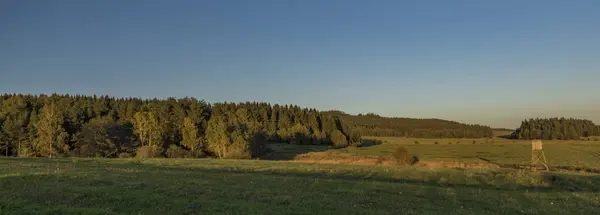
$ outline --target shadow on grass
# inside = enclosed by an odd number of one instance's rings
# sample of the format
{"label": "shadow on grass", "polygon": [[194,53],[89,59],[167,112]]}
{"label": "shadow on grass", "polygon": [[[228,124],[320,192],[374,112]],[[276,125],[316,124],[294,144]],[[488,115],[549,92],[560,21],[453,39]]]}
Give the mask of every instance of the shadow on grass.
{"label": "shadow on grass", "polygon": [[313,152],[323,152],[332,148],[326,145],[300,145],[284,143],[271,143],[266,145],[272,150],[268,153],[259,157],[259,159],[264,160],[294,160],[297,156]]}
{"label": "shadow on grass", "polygon": [[[139,169],[143,171],[181,173],[182,176],[191,173],[196,174],[241,175],[245,177],[261,176],[290,177],[300,179],[312,179],[323,178],[358,182],[361,181],[373,181],[389,183],[398,183],[412,185],[435,187],[470,188],[496,190],[524,190],[546,192],[561,191],[600,192],[600,175],[589,175],[565,174],[549,172],[537,173],[532,173],[522,170],[496,172],[490,175],[484,175],[474,174],[466,181],[450,181],[443,179],[452,177],[450,174],[446,175],[442,172],[435,173],[423,178],[399,178],[382,175],[372,174],[361,172],[356,173],[347,171],[334,172],[322,171],[306,172],[282,169],[278,170],[265,170],[248,168],[236,166],[218,168],[189,166],[191,167],[141,163],[136,162],[126,163],[104,163],[100,161],[89,160],[85,161],[80,161],[76,164],[70,165],[74,168],[99,168],[111,169],[120,168],[129,170],[134,169]],[[518,184],[513,181],[520,179],[526,178],[530,175],[538,177],[549,186],[531,186]],[[492,184],[492,181],[499,179],[503,179],[501,183]],[[40,164],[44,163],[52,167],[52,163],[42,161]],[[65,165],[71,162],[64,162]]]}
{"label": "shadow on grass", "polygon": [[[270,143],[266,145],[270,148],[270,152],[266,154],[259,157],[259,159],[264,160],[294,160],[297,156],[310,153],[317,152],[323,152],[327,151],[331,149],[336,149],[347,148],[345,147],[337,147],[325,145],[303,145],[283,143]],[[359,145],[355,146],[351,145],[346,147],[368,147],[382,144],[384,142],[380,140],[370,139],[364,139]]]}
{"label": "shadow on grass", "polygon": [[[50,171],[54,168],[59,168],[83,171],[91,170],[98,171],[104,171],[108,174],[123,174],[145,172],[177,174],[185,178],[188,175],[201,175],[205,174],[222,175],[236,175],[251,178],[255,176],[291,177],[298,179],[331,179],[355,182],[368,181],[435,187],[469,188],[507,191],[522,190],[545,192],[565,191],[572,192],[600,192],[600,175],[592,175],[570,174],[550,172],[531,173],[525,170],[500,171],[481,174],[477,173],[467,176],[468,180],[445,180],[454,176],[449,173],[439,172],[433,172],[425,177],[408,176],[404,178],[400,178],[362,172],[343,171],[332,172],[327,169],[315,171],[299,171],[292,169],[263,170],[265,168],[243,167],[234,165],[217,167],[203,166],[177,166],[146,163],[140,160],[127,161],[123,163],[111,163],[111,159],[102,160],[86,159],[78,159],[75,163],[68,159],[52,159],[20,158],[27,165],[21,166],[21,169],[31,166],[41,167]],[[518,184],[514,181],[533,178],[545,182],[546,186],[538,186]],[[8,176],[0,178],[0,182],[8,180],[14,181],[29,180],[36,180],[36,176],[29,175],[27,176]],[[211,162],[211,160],[205,159],[197,162]],[[49,175],[38,175],[43,178]],[[185,180],[196,180],[191,177]],[[78,178],[78,180],[85,180],[85,178]]]}
{"label": "shadow on grass", "polygon": [[[432,190],[428,188],[466,188],[475,191],[479,189],[489,190],[488,196],[497,196],[495,190],[504,191],[527,190],[534,192],[572,191],[573,186],[582,191],[592,191],[591,188],[600,187],[599,178],[578,176],[574,179],[569,176],[547,177],[554,182],[551,187],[536,187],[524,186],[508,183],[498,185],[486,184],[469,184],[459,180],[447,182],[441,179],[453,177],[447,172],[434,172],[428,176],[395,174],[394,176],[379,175],[385,172],[362,172],[351,169],[340,169],[334,173],[327,170],[333,166],[321,168],[317,165],[308,165],[319,170],[294,170],[295,164],[289,168],[271,169],[269,162],[254,166],[239,166],[240,163],[248,164],[255,161],[225,162],[210,160],[187,160],[180,166],[173,166],[166,161],[157,163],[145,163],[123,160],[116,160],[123,163],[99,160],[85,160],[85,162],[72,162],[61,158],[57,164],[73,164],[73,168],[50,174],[6,175],[0,178],[0,190],[13,193],[11,199],[7,200],[16,203],[5,204],[5,209],[23,214],[29,212],[62,214],[83,213],[90,213],[92,209],[98,209],[97,214],[106,214],[110,212],[126,214],[213,214],[226,207],[230,214],[267,214],[267,210],[253,213],[246,211],[250,207],[268,207],[272,214],[283,214],[295,209],[300,214],[309,214],[298,209],[313,206],[315,214],[359,214],[381,208],[403,214],[398,208],[414,207],[415,211],[423,210],[440,214],[445,210],[451,210],[446,203],[440,202],[439,207],[429,205],[432,200],[440,199],[439,192],[447,189]],[[476,203],[483,208],[495,207],[496,202],[489,199],[463,196],[469,191],[456,191],[462,195],[461,199],[471,204]],[[54,167],[53,159],[28,159],[14,165],[22,171],[28,171],[27,165],[45,164]],[[349,205],[365,203],[365,207],[360,210],[352,208],[355,213],[342,210],[335,207],[346,207],[345,202]],[[484,173],[472,177],[481,177],[481,180],[492,179],[500,175],[491,175]],[[504,213],[517,214],[518,210],[510,210],[502,209]],[[505,195],[521,196],[525,192],[513,192]],[[428,192],[417,195],[410,191],[423,190]],[[383,182],[380,184],[362,184],[366,181]],[[400,196],[399,191],[404,191],[406,196]],[[0,206],[4,202],[0,196]],[[283,162],[270,162],[274,165]],[[203,162],[202,167],[195,166]],[[77,209],[86,211],[70,211]]]}
{"label": "shadow on grass", "polygon": [[[457,182],[447,181],[442,178],[451,176],[445,175],[440,172],[429,176],[425,178],[398,178],[385,176],[381,175],[349,172],[344,172],[334,173],[322,171],[314,172],[305,172],[282,170],[275,171],[271,170],[233,169],[212,168],[198,167],[193,168],[167,167],[151,164],[142,164],[152,166],[155,168],[165,168],[172,171],[197,171],[202,173],[221,174],[241,174],[251,176],[256,174],[283,177],[289,177],[309,179],[324,178],[351,181],[373,181],[391,183],[398,183],[421,186],[438,187],[469,188],[499,190],[523,190],[548,192],[559,191],[571,191],[600,192],[600,175],[584,175],[564,174],[548,172],[538,173],[542,181],[546,182],[550,186],[533,186],[521,185],[511,181],[517,180],[520,174],[524,174],[527,178],[528,171],[520,171],[497,172],[496,175],[488,175],[485,177],[475,174],[472,181],[464,182]],[[494,184],[488,183],[499,177],[506,177],[505,182],[498,184]],[[536,176],[536,172],[531,174]],[[516,174],[511,175],[511,172]]]}
{"label": "shadow on grass", "polygon": [[378,145],[383,144],[383,141],[382,140],[372,139],[363,139],[360,145],[360,147],[366,147]]}

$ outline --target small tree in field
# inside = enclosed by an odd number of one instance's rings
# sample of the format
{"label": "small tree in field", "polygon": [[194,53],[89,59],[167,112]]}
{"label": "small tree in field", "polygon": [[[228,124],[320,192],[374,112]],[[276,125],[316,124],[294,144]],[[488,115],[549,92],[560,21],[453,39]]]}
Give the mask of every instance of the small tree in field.
{"label": "small tree in field", "polygon": [[416,156],[412,156],[405,147],[401,146],[397,148],[398,149],[394,152],[393,156],[395,159],[397,164],[400,165],[411,165],[416,163],[417,161],[418,163],[418,159]]}
{"label": "small tree in field", "polygon": [[345,135],[340,131],[336,129],[331,134],[331,140],[334,146],[339,147],[344,147],[348,146],[348,142]]}

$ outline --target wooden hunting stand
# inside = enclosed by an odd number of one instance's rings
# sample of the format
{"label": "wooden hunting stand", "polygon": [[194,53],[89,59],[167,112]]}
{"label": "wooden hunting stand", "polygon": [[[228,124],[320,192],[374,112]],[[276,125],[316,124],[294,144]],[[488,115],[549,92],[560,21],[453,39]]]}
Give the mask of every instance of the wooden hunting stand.
{"label": "wooden hunting stand", "polygon": [[532,171],[538,170],[537,169],[538,164],[540,164],[544,166],[547,172],[548,170],[549,172],[549,168],[547,164],[547,160],[546,160],[542,146],[542,141],[540,140],[532,140],[532,146],[531,163],[531,167]]}

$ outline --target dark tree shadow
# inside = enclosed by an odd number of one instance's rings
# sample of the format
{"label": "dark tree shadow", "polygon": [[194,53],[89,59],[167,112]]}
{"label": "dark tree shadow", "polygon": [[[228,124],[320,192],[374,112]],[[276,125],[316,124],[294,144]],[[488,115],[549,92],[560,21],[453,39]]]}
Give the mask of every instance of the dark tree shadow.
{"label": "dark tree shadow", "polygon": [[512,134],[508,134],[506,135],[502,135],[496,136],[497,138],[506,139],[516,139],[514,135]]}
{"label": "dark tree shadow", "polygon": [[294,160],[297,156],[313,152],[323,152],[328,150],[332,148],[332,147],[325,145],[300,145],[278,142],[280,143],[271,142],[265,146],[269,148],[268,152],[258,157],[259,159],[266,160]]}
{"label": "dark tree shadow", "polygon": [[[569,174],[550,172],[539,173],[542,178],[549,186],[529,186],[515,183],[508,178],[505,183],[497,184],[488,183],[487,179],[491,180],[498,179],[494,176],[490,176],[477,179],[480,183],[461,181],[454,182],[445,180],[438,180],[444,177],[442,173],[431,177],[414,179],[412,178],[400,178],[374,174],[352,174],[342,171],[336,173],[332,173],[328,171],[317,171],[305,172],[284,169],[278,170],[266,170],[247,168],[221,168],[188,166],[166,166],[158,164],[133,162],[129,163],[107,163],[101,160],[91,159],[78,160],[76,164],[67,159],[50,159],[29,158],[25,159],[19,159],[29,163],[49,167],[49,171],[52,171],[52,167],[61,168],[75,168],[88,169],[96,171],[100,171],[104,169],[118,169],[137,170],[130,172],[119,172],[119,174],[136,173],[137,171],[146,172],[164,172],[175,173],[182,172],[181,177],[186,177],[190,173],[208,174],[244,175],[250,177],[254,175],[267,175],[279,177],[291,177],[312,179],[317,178],[327,178],[350,181],[373,181],[391,183],[398,183],[422,186],[437,187],[470,188],[493,190],[504,190],[508,191],[523,190],[542,192],[554,192],[558,191],[577,192],[600,192],[600,175],[591,175]],[[19,181],[21,176],[16,175],[0,178],[0,182],[8,180],[15,180]],[[32,180],[35,176],[30,175],[25,177],[28,180]],[[40,178],[49,177],[46,175],[39,175]],[[499,172],[499,174],[505,174],[508,172]],[[193,177],[189,180],[196,180]],[[76,180],[83,180],[81,177]],[[476,175],[473,177],[480,177]]]}
{"label": "dark tree shadow", "polygon": [[265,149],[257,158],[264,160],[294,160],[297,156],[313,152],[323,152],[333,148],[332,146],[329,146],[329,142],[323,139],[316,139],[312,137],[298,133],[296,133],[289,137],[290,138],[285,140],[280,137],[269,137],[263,141],[263,145]]}
{"label": "dark tree shadow", "polygon": [[382,140],[372,139],[363,139],[360,145],[358,146],[361,147],[367,147],[372,146],[379,145],[383,144],[383,141]]}
{"label": "dark tree shadow", "polygon": [[[546,192],[567,191],[572,192],[576,191],[587,192],[600,192],[600,175],[586,175],[564,174],[553,172],[548,172],[540,173],[543,179],[550,186],[531,186],[523,185],[507,180],[506,183],[498,184],[492,184],[482,181],[478,184],[466,182],[455,182],[447,181],[442,183],[439,179],[444,175],[438,175],[438,177],[431,177],[415,179],[405,179],[373,174],[366,175],[362,174],[348,174],[348,172],[331,173],[326,171],[302,172],[291,170],[280,170],[276,171],[272,170],[260,170],[228,168],[192,167],[194,168],[173,166],[162,166],[158,164],[137,164],[143,168],[155,169],[159,171],[184,171],[182,172],[196,171],[201,173],[222,174],[242,174],[250,176],[255,174],[288,177],[308,178],[312,179],[317,178],[331,178],[341,180],[361,182],[359,181],[371,181],[408,184],[413,185],[437,187],[469,188],[512,191],[517,190],[524,190],[542,192]],[[132,164],[113,164],[125,168],[132,168]]]}

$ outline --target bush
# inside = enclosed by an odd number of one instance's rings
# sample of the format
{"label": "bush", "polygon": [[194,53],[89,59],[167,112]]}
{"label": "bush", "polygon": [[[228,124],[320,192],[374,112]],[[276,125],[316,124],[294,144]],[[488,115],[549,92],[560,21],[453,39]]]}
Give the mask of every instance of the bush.
{"label": "bush", "polygon": [[203,158],[207,156],[205,152],[204,151],[200,149],[195,149],[197,150],[191,151],[190,152],[192,156],[192,157],[197,158]]}
{"label": "bush", "polygon": [[454,144],[452,142],[448,142],[449,146],[450,145]]}
{"label": "bush", "polygon": [[600,140],[599,138],[594,138],[593,140],[597,142]]}
{"label": "bush", "polygon": [[136,153],[136,157],[141,158],[150,158],[161,157],[161,153],[160,150],[154,147],[148,146],[143,146],[139,148],[138,148]]}
{"label": "bush", "polygon": [[477,143],[475,139],[474,141],[473,139],[472,144],[476,144]]}
{"label": "bush", "polygon": [[414,141],[414,144],[420,144],[419,141]]}
{"label": "bush", "polygon": [[435,141],[434,144],[436,144],[436,145],[440,143],[437,141]]}
{"label": "bush", "polygon": [[85,144],[81,146],[81,147],[73,149],[73,150],[69,152],[69,156],[74,157],[103,157],[102,154],[102,153],[99,148],[95,145],[89,144]]}
{"label": "bush", "polygon": [[330,134],[330,138],[332,142],[333,146],[338,147],[344,147],[348,146],[348,142],[345,135],[340,131],[339,130],[335,130]]}
{"label": "bush", "polygon": [[131,153],[127,153],[123,152],[125,153],[120,153],[118,156],[118,158],[130,158],[134,157]]}
{"label": "bush", "polygon": [[167,157],[170,158],[189,158],[193,157],[193,155],[191,151],[187,150],[175,145],[170,145],[166,152]]}
{"label": "bush", "polygon": [[398,165],[412,165],[418,162],[418,158],[416,156],[412,156],[405,147],[401,146],[400,145],[393,155]]}

